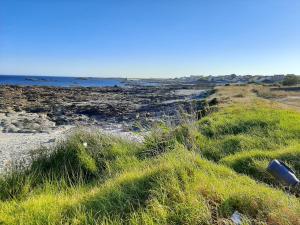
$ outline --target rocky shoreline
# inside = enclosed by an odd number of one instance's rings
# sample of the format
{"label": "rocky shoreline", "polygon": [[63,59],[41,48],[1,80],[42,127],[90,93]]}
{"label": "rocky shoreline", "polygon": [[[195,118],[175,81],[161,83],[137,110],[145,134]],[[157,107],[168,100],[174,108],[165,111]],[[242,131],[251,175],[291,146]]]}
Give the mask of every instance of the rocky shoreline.
{"label": "rocky shoreline", "polygon": [[135,124],[137,123],[146,125],[150,122],[154,120],[160,119],[164,116],[174,116],[179,109],[190,110],[193,103],[197,110],[201,107],[201,102],[205,97],[209,95],[210,89],[203,89],[203,87],[191,86],[182,86],[178,85],[157,87],[145,87],[141,86],[129,87],[115,87],[87,88],[35,87],[7,86],[0,86],[0,130],[5,133],[32,133],[49,132],[58,126],[65,125],[96,125],[105,126],[113,124],[122,124],[124,129],[136,129]]}
{"label": "rocky shoreline", "polygon": [[47,147],[54,145],[60,141],[77,127],[83,127],[129,139],[139,142],[143,140],[143,134],[154,124],[158,121],[165,120],[175,120],[179,111],[182,110],[190,112],[203,109],[204,105],[204,99],[211,93],[212,89],[194,85],[166,85],[158,87],[133,86],[119,87],[99,87],[95,88],[73,87],[69,88],[57,87],[23,86],[4,85],[0,87],[0,173],[4,171],[16,162],[21,161],[27,162],[30,157],[30,151],[42,147]]}

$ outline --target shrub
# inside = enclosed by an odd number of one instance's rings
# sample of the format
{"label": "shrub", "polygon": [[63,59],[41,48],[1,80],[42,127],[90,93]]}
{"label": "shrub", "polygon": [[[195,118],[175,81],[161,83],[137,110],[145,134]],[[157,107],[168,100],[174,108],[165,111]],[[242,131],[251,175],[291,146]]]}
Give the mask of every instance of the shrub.
{"label": "shrub", "polygon": [[283,83],[283,85],[289,86],[296,85],[300,83],[300,77],[293,74],[290,74],[286,75],[282,83]]}

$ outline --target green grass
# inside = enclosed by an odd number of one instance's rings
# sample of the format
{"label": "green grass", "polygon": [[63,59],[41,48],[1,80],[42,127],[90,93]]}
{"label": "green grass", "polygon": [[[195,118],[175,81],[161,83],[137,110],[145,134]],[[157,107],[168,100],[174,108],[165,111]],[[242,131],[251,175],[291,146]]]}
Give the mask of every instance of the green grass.
{"label": "green grass", "polygon": [[273,108],[257,101],[250,106],[246,106],[239,104],[226,108],[217,113],[198,121],[200,134],[199,137],[199,145],[203,156],[214,161],[218,161],[224,157],[234,154],[238,152],[249,151],[255,149],[260,149],[265,151],[272,150],[276,150],[292,143],[299,142],[300,138],[300,114],[296,112]]}
{"label": "green grass", "polygon": [[[24,196],[33,189],[47,183],[54,183],[60,187],[67,187],[80,184],[85,184],[97,180],[101,180],[110,175],[112,170],[116,171],[124,169],[126,164],[132,165],[136,159],[131,157],[140,147],[137,143],[133,143],[123,140],[103,135],[99,133],[90,133],[79,130],[65,141],[59,144],[53,149],[41,149],[32,153],[32,163],[30,167],[12,170],[11,173],[5,174],[0,180],[1,191],[0,192],[0,199],[5,200],[13,198],[18,198]],[[87,147],[84,147],[83,143],[87,143]]]}
{"label": "green grass", "polygon": [[[39,224],[46,223],[55,224],[60,223],[81,224],[100,223],[158,224],[211,224],[210,202],[212,201],[217,204],[219,220],[225,220],[236,210],[244,214],[248,220],[265,222],[274,220],[281,224],[286,224],[285,220],[296,224],[300,210],[300,202],[296,198],[288,196],[282,192],[257,183],[245,176],[238,175],[224,166],[218,165],[202,159],[195,153],[187,151],[183,146],[177,145],[172,151],[158,158],[147,160],[134,167],[103,182],[59,190],[49,184],[26,198],[2,202],[0,206],[0,218],[5,222],[15,224]],[[256,192],[252,192],[255,187]],[[285,211],[285,215],[280,214]]]}
{"label": "green grass", "polygon": [[279,149],[275,151],[268,151],[256,150],[238,153],[234,155],[229,156],[222,159],[221,162],[230,167],[239,173],[243,173],[252,177],[260,181],[275,185],[279,185],[270,174],[266,172],[265,168],[266,168],[271,160],[276,159],[282,160],[292,168],[293,168],[297,176],[300,177],[300,144],[296,144],[291,146],[290,146],[283,149]]}
{"label": "green grass", "polygon": [[[230,217],[236,209],[243,214],[244,224],[300,224],[300,199],[275,186],[268,186],[275,182],[265,171],[267,163],[272,159],[277,158],[285,161],[300,174],[299,158],[300,154],[300,117],[299,113],[273,108],[269,105],[254,101],[253,106],[234,105],[224,108],[194,123],[183,124],[175,128],[160,126],[141,144],[134,143],[108,136],[80,131],[53,149],[36,151],[31,167],[15,170],[0,178],[0,224],[218,224],[231,224]],[[86,141],[87,147],[83,146]]]}

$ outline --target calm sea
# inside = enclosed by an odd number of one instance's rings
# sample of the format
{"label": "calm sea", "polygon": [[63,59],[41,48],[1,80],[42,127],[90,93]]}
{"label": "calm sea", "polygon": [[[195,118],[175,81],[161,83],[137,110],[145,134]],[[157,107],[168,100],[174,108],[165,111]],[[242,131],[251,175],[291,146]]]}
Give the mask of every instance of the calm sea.
{"label": "calm sea", "polygon": [[123,86],[123,85],[122,81],[125,79],[119,78],[121,79],[115,78],[117,79],[111,78],[92,78],[86,77],[80,78],[80,77],[46,76],[27,76],[5,75],[0,75],[0,85],[11,85],[34,86],[45,86],[68,87],[93,87],[116,86]]}

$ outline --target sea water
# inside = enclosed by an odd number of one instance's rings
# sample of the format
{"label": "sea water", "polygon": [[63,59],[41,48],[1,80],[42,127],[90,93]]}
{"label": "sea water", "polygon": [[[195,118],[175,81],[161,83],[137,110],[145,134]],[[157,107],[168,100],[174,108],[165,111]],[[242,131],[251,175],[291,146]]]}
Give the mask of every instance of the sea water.
{"label": "sea water", "polygon": [[25,76],[13,75],[0,75],[0,85],[10,85],[33,86],[44,86],[67,87],[94,87],[117,86],[122,86],[125,79],[119,78],[106,78],[84,77],[77,77],[55,76],[29,76],[23,75]]}

